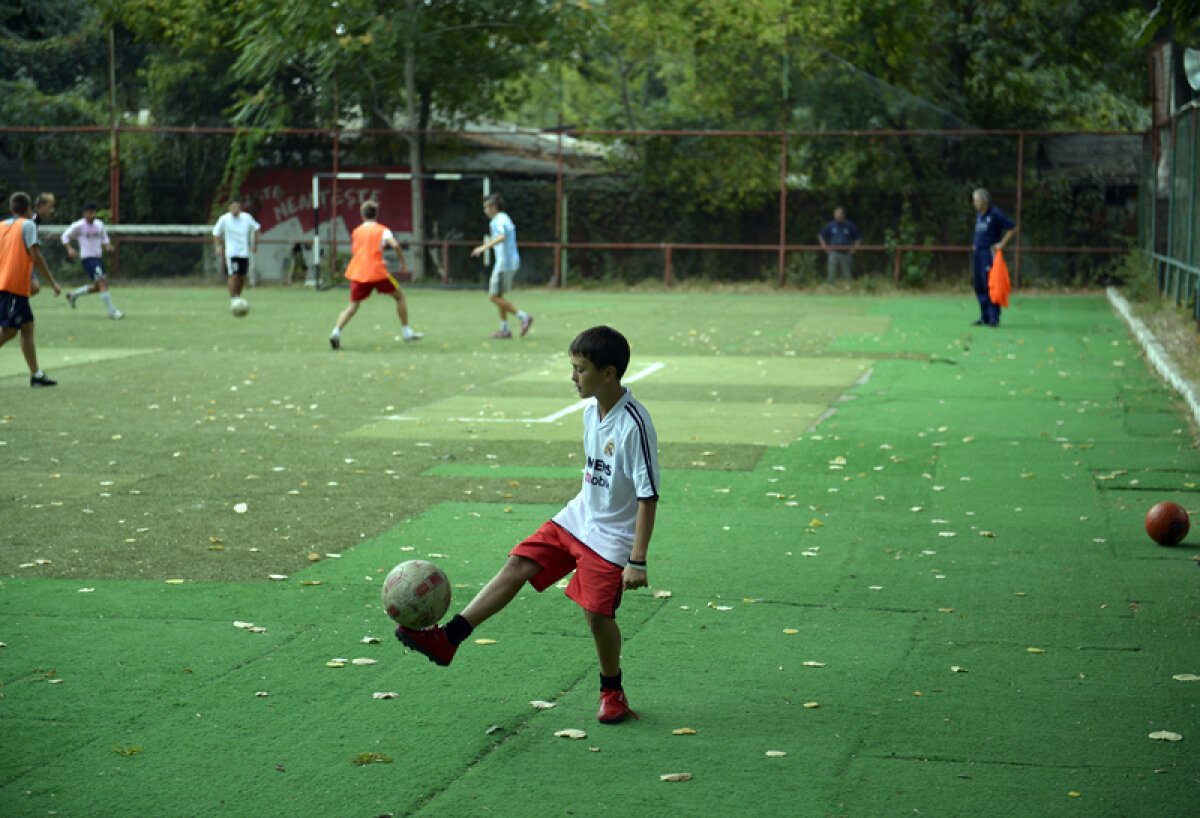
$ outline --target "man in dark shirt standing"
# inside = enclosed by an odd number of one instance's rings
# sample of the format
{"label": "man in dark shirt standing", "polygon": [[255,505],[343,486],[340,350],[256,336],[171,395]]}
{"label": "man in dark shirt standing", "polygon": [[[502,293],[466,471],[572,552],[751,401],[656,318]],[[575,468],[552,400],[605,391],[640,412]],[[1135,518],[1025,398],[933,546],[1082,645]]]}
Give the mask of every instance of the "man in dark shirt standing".
{"label": "man in dark shirt standing", "polygon": [[852,255],[861,241],[861,233],[855,225],[846,219],[844,209],[839,206],[834,209],[834,220],[828,223],[819,233],[821,247],[828,249],[828,282],[833,283],[838,273],[847,283],[852,277]]}
{"label": "man in dark shirt standing", "polygon": [[975,230],[973,259],[974,289],[980,305],[980,318],[971,324],[998,327],[1000,320],[1000,306],[992,302],[989,292],[989,275],[996,253],[1003,248],[1017,231],[1016,223],[998,208],[991,204],[990,195],[986,189],[979,188],[972,193],[973,206],[977,212]]}

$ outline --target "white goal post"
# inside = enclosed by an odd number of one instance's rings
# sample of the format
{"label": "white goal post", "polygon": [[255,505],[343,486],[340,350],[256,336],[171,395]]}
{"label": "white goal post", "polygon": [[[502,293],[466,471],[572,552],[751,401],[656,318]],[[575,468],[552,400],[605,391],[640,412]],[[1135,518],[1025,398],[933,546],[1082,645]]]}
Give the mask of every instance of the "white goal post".
{"label": "white goal post", "polygon": [[[379,179],[387,181],[411,181],[415,179],[429,179],[437,181],[458,181],[466,179],[481,179],[484,198],[490,194],[490,178],[487,174],[451,172],[441,172],[422,174],[403,172],[372,173],[368,172],[318,172],[312,176],[312,203],[313,225],[312,257],[313,261],[311,268],[315,273],[320,262],[320,188],[322,179],[350,180]],[[336,203],[333,204],[333,215],[331,219],[331,230],[336,229]]]}

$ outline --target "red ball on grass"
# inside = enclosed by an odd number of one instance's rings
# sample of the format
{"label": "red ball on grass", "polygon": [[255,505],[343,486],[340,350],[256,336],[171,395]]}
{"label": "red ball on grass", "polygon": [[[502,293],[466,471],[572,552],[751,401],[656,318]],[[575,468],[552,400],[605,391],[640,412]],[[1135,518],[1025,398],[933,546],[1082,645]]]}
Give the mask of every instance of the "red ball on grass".
{"label": "red ball on grass", "polygon": [[1184,539],[1189,531],[1190,521],[1186,510],[1174,502],[1164,501],[1153,506],[1147,514],[1145,520],[1145,528],[1150,537],[1160,545],[1169,546],[1176,545]]}

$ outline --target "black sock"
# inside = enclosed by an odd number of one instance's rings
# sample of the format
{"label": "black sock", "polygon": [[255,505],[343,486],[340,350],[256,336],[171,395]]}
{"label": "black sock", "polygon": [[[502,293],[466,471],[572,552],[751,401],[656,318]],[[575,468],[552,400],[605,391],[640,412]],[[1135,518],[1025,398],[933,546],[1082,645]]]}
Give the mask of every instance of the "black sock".
{"label": "black sock", "polygon": [[614,676],[606,676],[602,673],[600,674],[601,686],[601,690],[622,690],[622,674],[620,671]]}
{"label": "black sock", "polygon": [[444,628],[444,630],[451,644],[457,646],[467,639],[473,631],[473,626],[460,614],[456,614],[447,624]]}

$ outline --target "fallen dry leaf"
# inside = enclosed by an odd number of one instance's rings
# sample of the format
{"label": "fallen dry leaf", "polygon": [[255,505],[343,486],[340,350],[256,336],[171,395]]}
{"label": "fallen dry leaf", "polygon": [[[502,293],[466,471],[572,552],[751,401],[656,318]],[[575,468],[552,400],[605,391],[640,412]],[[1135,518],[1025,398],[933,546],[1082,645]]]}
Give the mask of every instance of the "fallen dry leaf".
{"label": "fallen dry leaf", "polygon": [[966,673],[969,671],[965,668],[960,666],[951,666],[951,671],[957,673]]}
{"label": "fallen dry leaf", "polygon": [[551,709],[557,706],[557,703],[543,700],[533,700],[528,703],[536,709],[543,710]]}
{"label": "fallen dry leaf", "polygon": [[233,624],[235,628],[245,629],[249,629],[254,627],[254,623],[242,621],[235,620]]}
{"label": "fallen dry leaf", "polygon": [[694,729],[685,727],[673,730],[673,735],[694,735],[697,733]]}
{"label": "fallen dry leaf", "polygon": [[670,774],[665,774],[660,776],[660,780],[664,782],[684,782],[690,780],[693,776],[689,773],[672,773]]}
{"label": "fallen dry leaf", "polygon": [[816,661],[805,661],[801,664],[806,667],[812,667],[816,668],[825,667],[826,665],[825,663]]}
{"label": "fallen dry leaf", "polygon": [[803,705],[804,708],[811,709],[815,709],[820,707],[819,702],[805,702]]}
{"label": "fallen dry leaf", "polygon": [[496,640],[492,639],[482,638],[474,640],[475,644],[482,645],[491,645],[496,644]]}
{"label": "fallen dry leaf", "polygon": [[377,664],[378,660],[371,658],[366,658],[360,657],[352,660],[352,664],[359,666],[367,666]]}
{"label": "fallen dry leaf", "polygon": [[1171,731],[1162,730],[1150,733],[1148,737],[1154,740],[1174,742],[1182,740],[1182,735]]}
{"label": "fallen dry leaf", "polygon": [[375,637],[367,636],[360,640],[360,643],[365,644],[380,644],[380,639]]}
{"label": "fallen dry leaf", "polygon": [[1172,677],[1174,680],[1183,681],[1200,681],[1200,675],[1188,673],[1181,674],[1177,674]]}
{"label": "fallen dry leaf", "polygon": [[325,663],[326,667],[335,668],[342,668],[346,665],[344,661],[329,661]]}
{"label": "fallen dry leaf", "polygon": [[1044,654],[1045,650],[1043,649],[1032,647],[1027,648],[1027,652],[1033,654]]}
{"label": "fallen dry leaf", "polygon": [[395,692],[375,692],[373,695],[373,699],[379,700],[390,699],[396,699],[401,696]]}
{"label": "fallen dry leaf", "polygon": [[672,596],[672,592],[668,590],[660,589],[656,589],[652,594],[653,598],[662,599],[670,598]]}
{"label": "fallen dry leaf", "polygon": [[785,751],[773,750],[769,750],[765,752],[765,756],[773,758],[786,757],[787,753]]}
{"label": "fallen dry leaf", "polygon": [[557,731],[554,735],[558,737],[570,739],[582,739],[587,737],[587,733],[583,730],[571,728]]}
{"label": "fallen dry leaf", "polygon": [[785,628],[782,633],[789,635],[794,635],[799,633],[798,629],[792,628]]}

